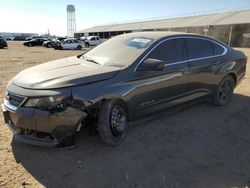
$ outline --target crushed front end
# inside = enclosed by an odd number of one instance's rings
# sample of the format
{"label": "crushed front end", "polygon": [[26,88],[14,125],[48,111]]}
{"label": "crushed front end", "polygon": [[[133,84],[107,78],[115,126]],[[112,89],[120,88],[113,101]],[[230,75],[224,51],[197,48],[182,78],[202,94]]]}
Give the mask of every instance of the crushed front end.
{"label": "crushed front end", "polygon": [[49,92],[45,92],[47,96],[42,96],[45,94],[38,90],[37,96],[35,91],[26,91],[20,88],[17,90],[19,93],[7,90],[6,96],[2,105],[3,114],[5,122],[10,129],[14,134],[14,139],[17,141],[30,144],[42,146],[55,146],[62,143],[66,145],[70,145],[74,142],[73,137],[82,122],[87,116],[84,105],[81,101],[75,101],[71,95],[71,91],[62,92],[58,91],[53,93],[53,95],[48,96]]}

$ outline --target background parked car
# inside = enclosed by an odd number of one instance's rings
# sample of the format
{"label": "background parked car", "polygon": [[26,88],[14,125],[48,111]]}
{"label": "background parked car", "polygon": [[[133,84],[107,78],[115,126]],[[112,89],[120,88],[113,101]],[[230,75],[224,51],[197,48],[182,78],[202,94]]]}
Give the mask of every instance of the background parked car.
{"label": "background parked car", "polygon": [[91,36],[87,37],[87,39],[85,41],[85,46],[87,47],[92,46],[96,46],[100,44],[101,44],[101,40],[99,36]]}
{"label": "background parked car", "polygon": [[43,44],[44,47],[51,48],[53,48],[57,45],[55,44],[59,44],[64,40],[68,38],[64,37],[58,37],[58,38],[51,40],[45,41]]}
{"label": "background parked car", "polygon": [[80,40],[85,42],[87,39],[87,37],[80,37],[79,41]]}
{"label": "background parked car", "polygon": [[12,40],[14,39],[10,37],[6,37],[5,40],[8,41]]}
{"label": "background parked car", "polygon": [[0,49],[4,49],[2,48],[7,47],[7,42],[2,38],[0,38]]}
{"label": "background parked car", "polygon": [[15,36],[13,39],[13,41],[25,41],[26,40],[26,36],[21,36],[23,35],[19,36]]}
{"label": "background parked car", "polygon": [[23,45],[30,47],[35,46],[43,45],[43,42],[47,40],[46,39],[40,38],[35,38],[37,39],[33,39],[29,41],[23,43]]}
{"label": "background parked car", "polygon": [[62,50],[65,49],[75,50],[74,49],[80,50],[85,47],[85,46],[84,42],[76,39],[65,39],[64,41],[58,44],[55,44],[57,45],[53,48]]}

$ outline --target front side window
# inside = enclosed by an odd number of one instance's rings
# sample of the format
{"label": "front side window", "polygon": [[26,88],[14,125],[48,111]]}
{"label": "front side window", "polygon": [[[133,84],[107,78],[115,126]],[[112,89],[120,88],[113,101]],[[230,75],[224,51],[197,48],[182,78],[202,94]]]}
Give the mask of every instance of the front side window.
{"label": "front side window", "polygon": [[207,40],[201,39],[191,38],[187,38],[186,41],[187,45],[188,57],[190,59],[194,59],[201,58],[210,57],[214,55],[213,48],[213,43]]}
{"label": "front side window", "polygon": [[184,61],[185,59],[185,49],[184,40],[182,39],[172,39],[168,40],[159,45],[156,49],[151,52],[147,58],[157,59],[166,62],[166,64],[169,64]]}

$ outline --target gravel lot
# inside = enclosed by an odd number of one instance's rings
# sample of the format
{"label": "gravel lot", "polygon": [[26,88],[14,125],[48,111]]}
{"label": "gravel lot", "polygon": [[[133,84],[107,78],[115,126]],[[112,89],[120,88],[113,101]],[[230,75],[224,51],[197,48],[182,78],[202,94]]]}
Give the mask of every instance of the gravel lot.
{"label": "gravel lot", "polygon": [[[173,112],[163,111],[149,118],[131,124],[127,138],[119,147],[110,147],[103,144],[98,136],[92,136],[84,129],[77,136],[77,144],[75,149],[49,148],[44,148],[21,144],[12,141],[12,132],[4,125],[2,116],[0,116],[0,187],[53,187],[90,188],[103,187],[107,188],[148,187],[168,187],[172,188],[185,187],[214,188],[250,186],[250,86],[250,72],[249,67],[246,77],[236,90],[231,103],[225,107],[214,107],[207,104],[198,104]],[[10,48],[0,50],[0,101],[2,101],[8,81],[21,70],[40,63],[82,53],[78,51],[59,51],[38,47],[29,48],[24,46],[19,42],[8,42]],[[250,60],[250,49],[240,49],[247,54]]]}

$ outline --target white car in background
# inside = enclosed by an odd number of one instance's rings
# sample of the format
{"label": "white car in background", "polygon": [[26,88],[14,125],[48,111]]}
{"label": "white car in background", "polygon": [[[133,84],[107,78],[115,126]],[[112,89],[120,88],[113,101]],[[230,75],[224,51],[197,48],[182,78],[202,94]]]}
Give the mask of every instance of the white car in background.
{"label": "white car in background", "polygon": [[66,39],[62,42],[56,45],[55,48],[55,49],[68,50],[80,50],[85,47],[85,45],[83,41],[72,38],[68,39]]}
{"label": "white car in background", "polygon": [[101,40],[99,36],[91,36],[87,37],[87,39],[83,42],[85,42],[85,46],[87,47],[92,46],[96,46],[100,44],[101,44]]}

